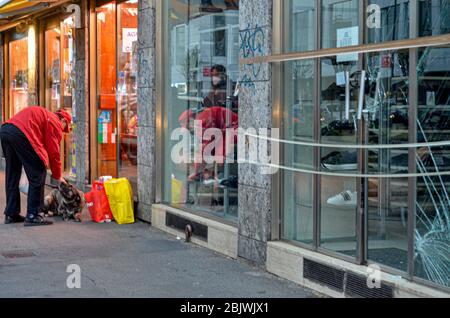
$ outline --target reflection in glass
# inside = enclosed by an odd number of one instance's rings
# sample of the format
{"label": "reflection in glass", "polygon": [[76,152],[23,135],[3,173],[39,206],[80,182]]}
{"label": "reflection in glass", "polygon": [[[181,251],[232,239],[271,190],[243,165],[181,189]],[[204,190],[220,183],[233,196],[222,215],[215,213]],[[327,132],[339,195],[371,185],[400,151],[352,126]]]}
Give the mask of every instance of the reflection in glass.
{"label": "reflection in glass", "polygon": [[345,47],[359,44],[359,0],[322,0],[322,48],[328,48]]}
{"label": "reflection in glass", "polygon": [[[450,176],[425,176],[417,179],[417,187],[415,243],[415,275],[450,288],[450,212]],[[450,141],[450,47],[420,49],[417,68],[419,84],[418,118],[417,125],[417,141],[422,142]],[[422,147],[417,149],[416,156],[416,170],[420,173],[450,172],[450,146],[444,147]]]}
{"label": "reflection in glass", "polygon": [[[219,130],[223,137],[227,128],[238,129],[238,98],[233,95],[239,74],[239,0],[209,1],[195,1],[173,0],[168,2],[166,14],[168,33],[167,64],[164,66],[167,80],[165,84],[166,105],[164,106],[167,124],[165,134],[165,178],[164,201],[172,205],[210,213],[222,217],[235,219],[237,215],[237,203],[238,187],[237,183],[238,169],[237,164],[229,164],[199,156],[213,139],[201,140],[208,128]],[[177,129],[183,129],[191,143],[186,150],[192,159],[197,157],[197,162],[177,163],[173,160],[172,150],[180,141],[171,140],[171,135]],[[226,156],[232,159],[236,157],[236,148],[219,141],[211,154],[222,159]],[[195,121],[201,122],[197,130],[193,130]]]}
{"label": "reflection in glass", "polygon": [[377,43],[405,39],[409,38],[410,18],[409,20],[410,12],[410,0],[370,0],[369,5],[377,5],[381,10],[381,19],[380,27],[371,27],[367,29],[368,33],[369,43]]}
{"label": "reflection in glass", "polygon": [[12,117],[23,109],[28,106],[28,73],[29,69],[28,62],[28,38],[26,37],[21,39],[12,41],[9,44],[9,48],[10,64],[9,68],[10,92],[10,112],[9,117]]}
{"label": "reflection in glass", "polygon": [[[284,134],[286,140],[295,141],[314,142],[314,83],[315,79],[314,72],[314,61],[299,61],[297,62],[287,62],[285,66],[284,123]],[[294,173],[284,170],[284,207],[283,234],[285,239],[298,241],[311,244],[313,237],[313,186],[311,174]],[[284,153],[285,166],[307,170],[314,170],[313,159],[313,147],[307,147],[284,144]]]}
{"label": "reflection in glass", "polygon": [[[61,95],[61,107],[73,115],[73,104],[74,100],[73,98],[75,90],[75,76],[74,72],[75,60],[75,30],[73,17],[68,17],[61,23],[62,37],[62,62]],[[74,141],[75,136],[74,131],[78,128],[74,127],[71,133],[64,136],[63,153],[64,175],[74,178],[76,177],[76,166],[75,147],[76,145]]]}
{"label": "reflection in glass", "polygon": [[[332,144],[357,145],[357,123],[356,118],[357,100],[359,89],[358,81],[359,75],[356,55],[356,60],[351,56],[340,56],[331,58],[325,58],[321,62],[321,143]],[[335,251],[354,256],[356,247],[356,233],[357,183],[356,178],[349,178],[321,176],[321,245],[326,248]],[[356,150],[324,148],[321,151],[321,170],[325,172],[355,174],[358,170],[358,156]]]}
{"label": "reflection in glass", "polygon": [[117,39],[118,85],[117,89],[118,93],[118,113],[119,151],[119,175],[129,179],[132,184],[137,184],[137,137],[138,129],[137,96],[137,31],[138,21],[137,16],[138,4],[134,1],[128,1],[118,5],[118,30]]}
{"label": "reflection in glass", "polygon": [[315,0],[289,0],[285,2],[288,11],[286,15],[290,17],[286,22],[288,24],[285,28],[288,38],[286,42],[286,46],[285,51],[290,52],[297,52],[314,50],[316,41],[315,40],[316,33],[315,26],[315,13],[316,15],[315,6]]}
{"label": "reflection in glass", "polygon": [[61,32],[60,27],[45,31],[45,54],[46,58],[45,65],[45,77],[46,79],[45,86],[46,108],[53,112],[61,107],[60,87],[61,85],[61,65],[60,67],[61,59],[60,49],[61,43]]}
{"label": "reflection in glass", "polygon": [[116,139],[117,119],[116,90],[117,71],[116,60],[116,49],[117,45],[116,30],[116,8],[113,2],[102,6],[96,9],[97,31],[97,124],[98,130],[97,134],[98,142],[98,152],[97,156],[98,164],[98,176],[110,176],[117,177],[117,143]]}
{"label": "reflection in glass", "polygon": [[[376,53],[366,55],[367,83],[366,102],[368,129],[368,145],[408,144],[409,112],[409,56],[408,51],[393,51]],[[367,209],[368,225],[368,259],[406,272],[408,244],[407,240],[408,190],[408,178],[369,178],[366,182],[368,205]],[[371,174],[385,174],[408,173],[408,149],[379,149],[366,151],[367,163],[367,171]]]}
{"label": "reflection in glass", "polygon": [[432,36],[450,33],[450,1],[446,0],[419,0],[419,36]]}

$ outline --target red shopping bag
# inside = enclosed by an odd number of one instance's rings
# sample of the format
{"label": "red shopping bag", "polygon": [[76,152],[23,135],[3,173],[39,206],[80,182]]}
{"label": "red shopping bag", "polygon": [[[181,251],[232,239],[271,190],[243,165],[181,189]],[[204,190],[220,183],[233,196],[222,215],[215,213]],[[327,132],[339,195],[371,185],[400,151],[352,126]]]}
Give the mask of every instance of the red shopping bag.
{"label": "red shopping bag", "polygon": [[95,182],[92,187],[92,191],[86,194],[85,193],[86,204],[90,213],[91,218],[94,222],[99,223],[110,222],[113,218],[112,214],[106,193],[103,183],[99,182]]}

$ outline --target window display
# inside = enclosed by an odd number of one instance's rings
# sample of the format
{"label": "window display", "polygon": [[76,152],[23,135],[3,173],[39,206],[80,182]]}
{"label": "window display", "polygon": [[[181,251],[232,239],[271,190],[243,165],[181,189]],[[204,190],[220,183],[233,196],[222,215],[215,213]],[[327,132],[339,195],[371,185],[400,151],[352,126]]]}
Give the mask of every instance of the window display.
{"label": "window display", "polygon": [[9,68],[10,94],[10,110],[9,117],[13,116],[28,106],[28,72],[29,68],[28,61],[28,38],[25,37],[20,39],[14,40],[9,43],[9,50],[10,64]]}
{"label": "window display", "polygon": [[[75,114],[73,102],[74,102],[73,96],[75,91],[75,68],[74,70],[75,62],[75,30],[73,17],[69,17],[63,21],[61,25],[62,37],[62,41],[61,45],[62,51],[61,57],[62,61],[61,78],[61,85],[60,92],[61,96],[60,101],[60,105],[74,117]],[[78,128],[75,126],[70,134],[65,135],[64,140],[64,153],[63,151],[64,159],[64,174],[72,178],[76,178],[76,164],[75,149],[76,145],[74,141],[75,136],[74,132]]]}
{"label": "window display", "polygon": [[[238,169],[237,163],[230,163],[224,158],[236,158],[237,147],[224,142],[226,129],[238,129],[238,97],[234,94],[239,72],[239,0],[221,0],[194,2],[178,0],[168,1],[165,10],[167,22],[167,60],[164,66],[166,99],[163,109],[167,125],[164,132],[165,138],[164,201],[178,207],[207,212],[220,217],[235,219],[237,215],[237,205],[238,187],[237,183]],[[171,135],[179,129],[187,133],[186,139],[190,139],[191,146],[186,149],[187,156],[193,159],[180,163],[173,160],[173,149],[181,141]],[[211,141],[216,141],[216,147],[211,150],[212,160],[204,155]],[[213,130],[222,136],[222,141],[206,135]]]}
{"label": "window display", "polygon": [[46,108],[53,112],[60,108],[61,108],[61,37],[61,29],[58,27],[56,28],[45,31],[45,77],[46,79],[45,88]]}
{"label": "window display", "polygon": [[127,177],[133,184],[137,184],[137,139],[138,127],[137,104],[137,28],[138,24],[137,15],[137,1],[131,0],[118,4],[112,2],[96,8],[97,24],[97,61],[98,127],[98,176]]}

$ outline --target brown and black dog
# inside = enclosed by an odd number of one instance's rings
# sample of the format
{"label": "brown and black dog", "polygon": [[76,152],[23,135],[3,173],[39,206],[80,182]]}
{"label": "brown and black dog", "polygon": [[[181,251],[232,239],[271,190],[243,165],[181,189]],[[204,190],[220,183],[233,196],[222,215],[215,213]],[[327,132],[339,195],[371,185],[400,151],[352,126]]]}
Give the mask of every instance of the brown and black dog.
{"label": "brown and black dog", "polygon": [[64,221],[69,221],[71,218],[78,222],[82,222],[82,212],[85,205],[85,201],[84,194],[66,180],[67,183],[62,183],[56,188],[50,192],[50,194],[45,197],[44,202],[43,213],[47,215],[51,212],[53,216],[62,216]]}

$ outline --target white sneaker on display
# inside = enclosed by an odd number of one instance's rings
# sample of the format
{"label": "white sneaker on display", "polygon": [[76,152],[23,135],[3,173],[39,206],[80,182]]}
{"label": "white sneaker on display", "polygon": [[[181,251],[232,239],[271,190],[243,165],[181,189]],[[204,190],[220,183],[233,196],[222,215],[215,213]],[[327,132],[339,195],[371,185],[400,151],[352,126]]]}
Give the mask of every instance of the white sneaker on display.
{"label": "white sneaker on display", "polygon": [[357,192],[355,192],[347,190],[348,191],[344,191],[341,193],[328,199],[327,202],[330,206],[331,205],[339,207],[355,207],[356,209],[357,203]]}

